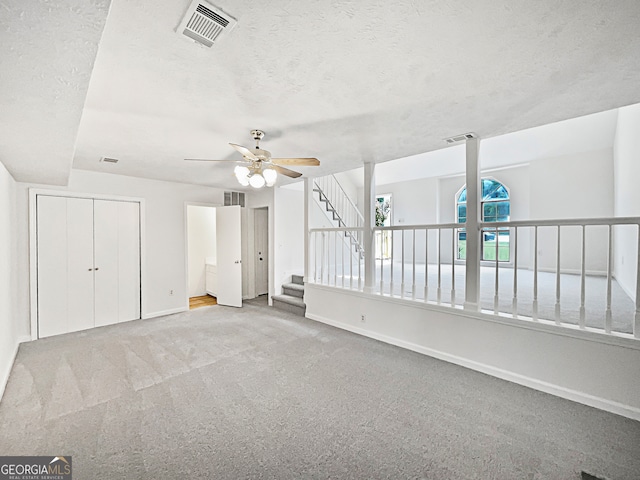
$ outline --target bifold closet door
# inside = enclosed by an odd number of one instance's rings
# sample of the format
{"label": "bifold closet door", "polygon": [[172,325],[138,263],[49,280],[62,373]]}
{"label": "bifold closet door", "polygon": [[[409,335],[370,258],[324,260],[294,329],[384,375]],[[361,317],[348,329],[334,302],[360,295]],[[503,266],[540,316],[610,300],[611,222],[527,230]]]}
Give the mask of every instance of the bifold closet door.
{"label": "bifold closet door", "polygon": [[38,195],[37,200],[37,259],[38,293],[38,334],[40,338],[94,327],[93,229],[93,199],[72,198]]}
{"label": "bifold closet door", "polygon": [[101,326],[140,318],[140,256],[139,203],[120,201],[94,200],[94,209],[95,309],[95,326]]}

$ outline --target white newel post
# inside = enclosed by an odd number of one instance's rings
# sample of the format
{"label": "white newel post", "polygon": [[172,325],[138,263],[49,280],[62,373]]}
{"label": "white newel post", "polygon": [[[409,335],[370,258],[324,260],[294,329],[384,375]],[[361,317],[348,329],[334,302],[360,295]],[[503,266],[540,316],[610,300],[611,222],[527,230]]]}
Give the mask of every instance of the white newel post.
{"label": "white newel post", "polygon": [[479,162],[479,138],[466,139],[466,177],[467,199],[467,214],[465,227],[466,235],[466,263],[465,296],[464,308],[468,310],[479,311],[480,263],[480,236],[479,225],[481,220],[480,209],[481,186]]}
{"label": "white newel post", "polygon": [[307,283],[310,281],[310,274],[311,270],[309,265],[310,259],[310,246],[311,236],[309,232],[309,227],[310,209],[312,204],[313,186],[314,179],[306,177],[304,180],[304,219],[303,223],[304,233],[304,282]]}
{"label": "white newel post", "polygon": [[375,263],[375,257],[374,244],[375,238],[373,230],[375,223],[375,164],[371,163],[364,163],[364,209],[363,213],[364,217],[364,247],[365,251],[364,272],[365,279],[364,292],[370,294],[374,293]]}

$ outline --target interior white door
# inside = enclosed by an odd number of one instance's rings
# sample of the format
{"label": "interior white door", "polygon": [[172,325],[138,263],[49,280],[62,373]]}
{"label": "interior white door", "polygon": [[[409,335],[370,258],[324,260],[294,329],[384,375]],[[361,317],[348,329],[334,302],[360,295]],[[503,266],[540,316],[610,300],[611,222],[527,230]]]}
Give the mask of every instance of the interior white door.
{"label": "interior white door", "polygon": [[229,206],[216,208],[216,236],[217,278],[218,282],[217,303],[221,305],[242,307],[242,293],[241,234],[241,206]]}
{"label": "interior white door", "polygon": [[101,326],[140,318],[140,244],[139,221],[139,203],[133,202],[102,200],[94,200],[95,290],[95,326]]}
{"label": "interior white door", "polygon": [[141,265],[140,254],[141,250],[140,237],[140,204],[136,202],[118,202],[118,267],[119,272],[118,283],[119,288],[118,293],[119,302],[118,321],[122,322],[141,318]]}
{"label": "interior white door", "polygon": [[118,317],[119,264],[118,259],[118,203],[112,201],[94,200],[94,243],[95,249],[94,254],[95,276],[95,327],[117,323]]}
{"label": "interior white door", "polygon": [[43,337],[90,328],[94,327],[94,283],[93,260],[93,200],[39,195],[37,199],[37,232],[38,337]]}
{"label": "interior white door", "polygon": [[254,246],[255,250],[254,254],[255,262],[255,281],[256,295],[263,295],[268,293],[268,264],[269,260],[268,255],[268,210],[264,208],[254,209],[254,233],[255,239]]}

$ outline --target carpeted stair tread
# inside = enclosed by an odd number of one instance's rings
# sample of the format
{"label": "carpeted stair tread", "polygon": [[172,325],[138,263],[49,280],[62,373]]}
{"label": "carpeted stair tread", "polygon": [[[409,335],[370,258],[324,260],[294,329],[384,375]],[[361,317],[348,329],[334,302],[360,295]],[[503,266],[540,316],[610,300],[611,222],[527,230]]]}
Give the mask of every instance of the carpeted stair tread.
{"label": "carpeted stair tread", "polygon": [[305,303],[304,302],[301,298],[285,294],[280,294],[282,295],[275,295],[272,297],[274,301],[275,300],[292,305],[302,307],[302,308],[306,307]]}
{"label": "carpeted stair tread", "polygon": [[303,275],[292,275],[292,279],[291,283],[292,283],[300,285],[304,285]]}

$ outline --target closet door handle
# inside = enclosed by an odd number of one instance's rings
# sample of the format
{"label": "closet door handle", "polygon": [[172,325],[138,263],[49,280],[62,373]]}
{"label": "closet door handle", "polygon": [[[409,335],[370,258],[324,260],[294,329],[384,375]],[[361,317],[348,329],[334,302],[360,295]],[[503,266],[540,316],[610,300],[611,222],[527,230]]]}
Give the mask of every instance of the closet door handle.
{"label": "closet door handle", "polygon": [[100,269],[97,267],[96,266],[95,271],[98,271]]}
{"label": "closet door handle", "polygon": [[88,271],[93,271],[93,269],[91,268],[89,268]]}

